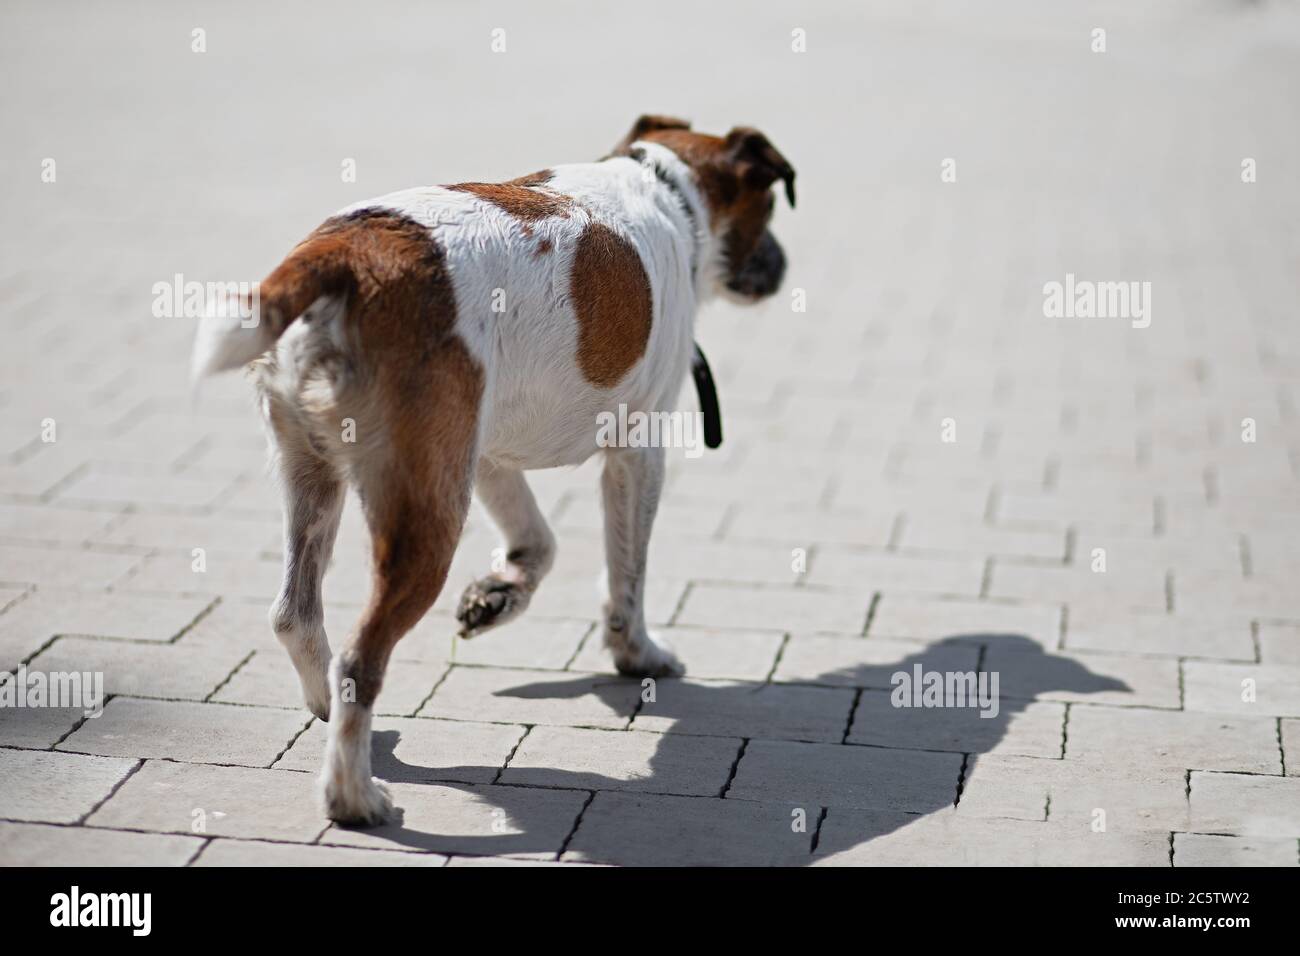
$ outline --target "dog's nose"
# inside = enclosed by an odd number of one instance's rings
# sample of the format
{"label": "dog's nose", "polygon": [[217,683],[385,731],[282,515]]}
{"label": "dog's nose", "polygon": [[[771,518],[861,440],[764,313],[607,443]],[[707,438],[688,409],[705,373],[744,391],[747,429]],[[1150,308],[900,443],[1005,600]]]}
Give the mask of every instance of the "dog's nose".
{"label": "dog's nose", "polygon": [[778,290],[783,279],[786,266],[786,257],[780,245],[770,231],[766,231],[753,251],[743,264],[740,270],[727,284],[728,288],[737,293],[756,298],[770,296]]}

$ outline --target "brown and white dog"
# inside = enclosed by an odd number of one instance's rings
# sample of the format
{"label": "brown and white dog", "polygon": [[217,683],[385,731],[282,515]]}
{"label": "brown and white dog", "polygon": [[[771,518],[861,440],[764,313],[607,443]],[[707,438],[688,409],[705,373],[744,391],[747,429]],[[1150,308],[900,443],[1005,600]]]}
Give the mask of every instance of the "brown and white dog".
{"label": "brown and white dog", "polygon": [[[620,672],[631,675],[681,675],[684,667],[646,629],[643,603],[648,542],[664,473],[663,448],[599,448],[597,415],[619,409],[661,411],[672,408],[692,360],[696,306],[717,294],[752,302],[776,292],[785,268],[784,254],[769,230],[775,182],[782,181],[792,205],[794,169],[758,130],[738,127],[723,137],[696,133],[682,120],[644,115],[608,158],[598,162],[560,166],[512,181],[417,188],[354,205],[323,222],[260,285],[256,324],[206,316],[193,351],[195,377],[253,363],[282,488],[285,514],[284,580],[270,622],[294,661],[309,710],[330,725],[322,782],[325,812],[336,821],[374,825],[390,817],[391,801],[369,770],[371,713],[393,646],[430,608],[444,584],[474,489],[505,538],[506,568],[468,586],[457,612],[463,637],[500,625],[521,613],[553,562],[555,541],[525,481],[524,470],[577,464],[604,450],[602,480],[608,588],[603,637]],[[348,484],[357,490],[372,539],[374,577],[370,602],[342,651],[332,658],[324,628],[321,590]]]}

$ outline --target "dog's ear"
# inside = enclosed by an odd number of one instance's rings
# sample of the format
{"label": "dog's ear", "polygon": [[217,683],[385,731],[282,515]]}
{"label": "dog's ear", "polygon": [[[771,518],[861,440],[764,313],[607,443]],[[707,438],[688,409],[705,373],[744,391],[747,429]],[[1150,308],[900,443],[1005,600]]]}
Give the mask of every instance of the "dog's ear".
{"label": "dog's ear", "polygon": [[659,130],[668,130],[673,129],[690,130],[690,122],[677,118],[651,114],[643,114],[635,123],[629,132],[614,148],[614,153],[617,154],[625,150],[634,142],[644,137],[647,133]]}
{"label": "dog's ear", "polygon": [[737,168],[743,182],[752,188],[765,190],[778,180],[784,183],[785,193],[791,207],[795,207],[795,171],[791,165],[760,131],[749,127],[736,127],[726,136],[726,146],[728,158]]}

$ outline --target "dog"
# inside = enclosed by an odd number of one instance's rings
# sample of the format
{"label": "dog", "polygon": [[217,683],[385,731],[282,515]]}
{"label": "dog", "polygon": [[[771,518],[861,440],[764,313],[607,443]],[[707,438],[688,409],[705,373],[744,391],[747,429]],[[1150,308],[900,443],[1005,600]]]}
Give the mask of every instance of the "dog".
{"label": "dog", "polygon": [[[663,448],[599,448],[596,417],[620,406],[652,413],[673,406],[693,359],[696,308],[716,295],[747,303],[770,297],[781,284],[787,259],[769,227],[779,181],[793,207],[795,170],[761,132],[744,126],[718,137],[693,131],[687,121],[647,114],[601,161],[559,166],[510,181],[416,188],[352,205],[323,222],[258,287],[252,322],[233,321],[211,307],[199,326],[191,368],[195,378],[251,364],[282,490],[284,513],[284,578],[269,620],[299,674],[307,708],[330,726],[321,783],[324,812],[338,823],[373,826],[391,818],[392,800],[370,770],[371,715],[392,648],[432,606],[443,586],[474,491],[504,536],[505,567],[469,585],[456,611],[462,637],[473,636],[519,616],[553,563],[556,542],[525,480],[526,470],[579,464],[601,450],[608,595],[603,615],[603,641],[623,675],[680,676],[684,666],[647,630],[643,603],[648,542],[664,475]],[[372,540],[372,595],[351,637],[333,658],[324,629],[321,591],[348,485],[357,491]]]}

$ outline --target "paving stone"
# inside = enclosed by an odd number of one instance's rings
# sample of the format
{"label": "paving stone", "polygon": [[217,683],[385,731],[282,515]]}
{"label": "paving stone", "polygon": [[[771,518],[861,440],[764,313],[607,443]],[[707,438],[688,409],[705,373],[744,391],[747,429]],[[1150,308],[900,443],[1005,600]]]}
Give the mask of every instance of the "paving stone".
{"label": "paving stone", "polygon": [[0,545],[0,582],[9,585],[22,585],[31,584],[43,587],[77,589],[92,591],[106,588],[125,576],[142,561],[138,556],[110,552],[68,548],[61,549],[23,545]]}
{"label": "paving stone", "polygon": [[741,748],[739,739],[704,737],[634,731],[606,731],[571,728],[537,727],[528,732],[499,780],[503,784],[707,796],[720,796]]}
{"label": "paving stone", "polygon": [[816,744],[755,740],[747,745],[726,798],[788,804],[805,808],[840,807],[925,813],[950,805],[956,797],[962,764],[961,755],[826,744]]}
{"label": "paving stone", "polygon": [[1058,531],[1013,529],[972,522],[959,522],[930,515],[907,514],[897,545],[901,553],[922,552],[941,552],[972,555],[1038,559],[1063,561],[1065,556],[1065,534]]}
{"label": "paving stone", "polygon": [[[375,716],[372,729],[372,773],[387,781],[417,783],[445,782],[492,783],[525,732],[523,726],[383,716]],[[275,764],[275,768],[319,773],[323,765],[328,726],[316,720]]]}
{"label": "paving stone", "polygon": [[143,597],[132,595],[76,592],[42,589],[0,615],[0,639],[25,638],[34,650],[56,635],[73,635],[120,638],[144,641],[166,642],[175,638],[204,611],[210,602],[202,599],[166,597]]}
{"label": "paving stone", "polygon": [[1174,837],[1174,866],[1179,867],[1292,867],[1300,865],[1297,840],[1240,837],[1208,834],[1176,833]]}
{"label": "paving stone", "polygon": [[1143,567],[1132,573],[1109,572],[1096,574],[1087,567],[1067,567],[1015,564],[1007,561],[995,561],[988,590],[989,597],[1001,599],[1112,604],[1125,607],[1164,610],[1167,606],[1165,570],[1158,567]]}
{"label": "paving stone", "polygon": [[54,507],[46,505],[22,504],[0,504],[0,539],[10,543],[61,544],[81,544],[98,539],[104,531],[119,519],[111,512]]}
{"label": "paving stone", "polygon": [[62,503],[104,503],[127,504],[148,508],[194,509],[212,506],[230,486],[230,480],[224,477],[214,478],[169,475],[163,476],[114,474],[92,469],[61,488],[55,499]]}
{"label": "paving stone", "polygon": [[1218,621],[1189,616],[1130,610],[1113,606],[1075,604],[1071,606],[1064,647],[1072,651],[1099,651],[1118,654],[1253,661],[1256,656],[1247,617]]}
{"label": "paving stone", "polygon": [[[282,708],[304,708],[300,681],[287,652],[282,648],[275,651],[257,651],[211,699],[219,702]],[[375,704],[375,714],[392,715],[410,715],[418,710],[446,671],[445,665],[391,660],[385,672],[383,685]]]}
{"label": "paving stone", "polygon": [[217,839],[208,844],[193,865],[199,867],[373,867],[440,867],[447,864],[449,858],[439,854],[429,853],[358,849],[343,847],[280,843],[246,840]]}
{"label": "paving stone", "polygon": [[1065,754],[1067,759],[1103,763],[1117,767],[1166,766],[1277,775],[1281,771],[1275,721],[1262,717],[1074,705],[1070,713]]}
{"label": "paving stone", "polygon": [[[565,579],[556,577],[554,571],[537,590],[527,612],[529,618],[552,618],[598,620],[605,599],[599,574],[593,570],[579,579]],[[687,584],[684,580],[668,578],[652,569],[646,582],[645,606],[647,622],[651,627],[669,623],[681,600]],[[448,586],[435,604],[435,608],[448,612],[453,612],[462,590]]]}
{"label": "paving stone", "polygon": [[594,627],[592,621],[533,618],[530,612],[523,617],[467,640],[456,637],[458,625],[450,616],[430,614],[410,633],[401,640],[393,651],[394,659],[433,662],[454,662],[467,665],[562,670],[575,657],[584,638]]}
{"label": "paving stone", "polygon": [[1060,756],[1065,704],[1000,699],[996,716],[984,719],[978,706],[925,708],[894,706],[891,700],[892,692],[867,690],[861,695],[847,739],[848,743],[882,747],[972,753],[1017,754],[1050,758]]}
{"label": "paving stone", "polygon": [[597,676],[558,674],[551,672],[488,668],[455,667],[416,716],[522,724],[540,724],[621,729],[627,725],[640,700],[641,686],[635,681]]}
{"label": "paving stone", "polygon": [[203,843],[200,838],[146,833],[125,832],[87,827],[72,827],[0,822],[0,866],[31,867],[107,867],[182,866],[197,853]]}
{"label": "paving stone", "polygon": [[1107,655],[1044,654],[1037,650],[1013,650],[994,645],[989,648],[984,661],[984,670],[998,673],[1000,692],[1009,697],[1178,709],[1180,702],[1178,665],[1174,661],[1116,657]]}
{"label": "paving stone", "polygon": [[1183,665],[1186,710],[1253,715],[1284,716],[1300,716],[1300,666],[1227,664],[1189,661]]}
{"label": "paving stone", "polygon": [[[275,636],[269,622],[270,602],[231,600],[223,597],[211,610],[201,616],[178,638],[178,643],[190,645],[208,645],[226,648],[238,648],[246,654],[251,651],[276,653],[286,655],[284,647]],[[330,631],[330,624],[346,615],[356,615],[359,609],[354,606],[326,605],[326,625],[332,644],[339,644],[347,629]],[[129,595],[128,600],[137,600],[136,595]]]}
{"label": "paving stone", "polygon": [[328,825],[316,804],[313,775],[229,766],[213,766],[150,760],[87,820],[90,825],[133,830],[310,842]]}
{"label": "paving stone", "polygon": [[817,545],[841,545],[882,548],[888,543],[895,518],[892,512],[860,512],[804,510],[780,510],[742,505],[725,525],[724,540],[743,542],[760,541],[783,545],[789,548]]}
{"label": "paving stone", "polygon": [[146,513],[132,513],[113,523],[111,528],[86,534],[84,539],[100,544],[187,552],[200,547],[211,552],[225,552],[238,554],[279,551],[282,534],[280,520],[248,518],[242,519],[231,516]]}
{"label": "paving stone", "polygon": [[948,810],[921,816],[869,811],[830,809],[823,823],[814,865],[899,866],[1168,866],[1169,833],[1112,830],[1102,833],[1045,822],[998,819],[973,819]]}
{"label": "paving stone", "polygon": [[72,752],[262,767],[269,766],[311,719],[305,712],[202,703],[115,698],[108,703],[101,717],[87,721],[58,747]]}
{"label": "paving stone", "polygon": [[239,666],[243,655],[240,650],[201,646],[148,643],[76,637],[60,637],[27,664],[28,671],[91,673],[102,674],[104,692],[109,695],[144,696],[171,699],[204,700]]}
{"label": "paving stone", "polygon": [[767,739],[837,742],[841,741],[855,692],[847,689],[731,682],[709,682],[686,679],[657,681],[655,701],[643,703],[632,724],[633,729],[669,733],[739,738],[749,736]]}
{"label": "paving stone", "polygon": [[1271,665],[1300,666],[1300,625],[1294,625],[1270,623],[1260,623],[1258,633],[1261,659],[1263,663]]}
{"label": "paving stone", "polygon": [[40,749],[49,749],[66,736],[87,717],[84,707],[0,707],[0,746]]}
{"label": "paving stone", "polygon": [[692,586],[675,620],[676,624],[684,626],[748,629],[785,629],[772,626],[780,622],[788,622],[808,631],[860,634],[865,625],[871,594],[865,590],[859,600],[846,599],[842,594],[833,596],[796,589],[760,589],[706,585]]}
{"label": "paving stone", "polygon": [[136,593],[254,599],[264,601],[267,607],[279,591],[282,574],[281,561],[274,559],[260,559],[251,555],[232,552],[207,552],[204,559],[205,569],[202,573],[194,571],[194,558],[191,552],[178,550],[158,554],[138,560],[138,566],[132,574],[119,576],[117,583],[119,591],[132,594]]}
{"label": "paving stone", "polygon": [[1147,830],[1166,831],[1186,828],[1188,820],[1185,771],[1175,767],[1140,767],[1117,769],[1075,761],[985,754],[978,754],[967,765],[958,812],[963,815],[1043,821],[1113,830]]}
{"label": "paving stone", "polygon": [[1199,832],[1271,837],[1285,836],[1300,839],[1300,778],[1242,774],[1193,771],[1190,780],[1191,830]]}
{"label": "paving stone", "polygon": [[[56,823],[74,823],[84,817],[122,781],[136,764],[135,759],[117,759],[42,751],[0,749],[0,775],[11,783],[0,790],[0,819]],[[21,780],[22,786],[14,785]]]}
{"label": "paving stone", "polygon": [[806,580],[808,584],[848,589],[869,593],[874,591],[899,592],[916,592],[977,597],[980,592],[985,565],[983,557],[957,557],[937,555],[915,555],[890,552],[858,552],[826,547],[818,550],[811,561]]}
{"label": "paving stone", "polygon": [[799,634],[793,636],[784,648],[773,679],[777,682],[806,683],[822,685],[892,689],[894,673],[911,670],[914,663],[921,663],[925,670],[952,671],[974,671],[980,659],[980,648],[976,643],[957,642],[922,645],[913,642],[888,639]]}
{"label": "paving stone", "polygon": [[808,861],[812,828],[816,817],[810,814],[807,832],[796,832],[789,805],[672,796],[599,792],[592,801],[562,859],[630,866],[749,866],[802,865]]}
{"label": "paving stone", "polygon": [[1005,635],[1025,638],[1049,649],[1057,648],[1061,631],[1061,612],[1059,606],[999,603],[986,601],[965,601],[886,594],[881,597],[867,633],[873,637],[945,640],[961,636]]}
{"label": "paving stone", "polygon": [[[783,635],[772,632],[674,627],[655,629],[654,635],[656,639],[666,642],[686,665],[688,673],[694,678],[763,681],[771,671],[783,641]],[[616,672],[609,652],[604,648],[599,629],[594,630],[569,668],[576,671],[592,671],[611,674]]]}
{"label": "paving stone", "polygon": [[403,849],[453,853],[551,859],[560,851],[589,795],[583,792],[497,786],[468,786],[452,787],[396,783],[389,786],[395,804],[402,812],[401,823],[366,829],[350,829],[333,826],[321,837],[320,843],[379,849]]}

